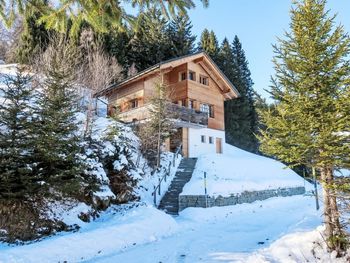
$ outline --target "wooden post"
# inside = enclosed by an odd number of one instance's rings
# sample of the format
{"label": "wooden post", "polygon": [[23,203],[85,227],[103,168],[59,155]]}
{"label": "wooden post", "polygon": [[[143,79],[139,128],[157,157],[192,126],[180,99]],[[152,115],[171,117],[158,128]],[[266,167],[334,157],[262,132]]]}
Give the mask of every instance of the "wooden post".
{"label": "wooden post", "polygon": [[314,183],[315,194],[316,208],[318,211],[320,207],[319,208],[318,192],[317,187],[316,172],[314,167],[312,167],[312,171]]}

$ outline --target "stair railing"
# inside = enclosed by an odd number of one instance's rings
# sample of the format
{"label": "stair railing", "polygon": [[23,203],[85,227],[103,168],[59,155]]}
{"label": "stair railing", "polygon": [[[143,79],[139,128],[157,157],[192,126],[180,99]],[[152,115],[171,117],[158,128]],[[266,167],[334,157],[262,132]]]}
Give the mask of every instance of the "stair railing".
{"label": "stair railing", "polygon": [[165,170],[162,178],[158,178],[158,185],[154,187],[152,194],[153,198],[154,205],[157,206],[157,193],[160,197],[161,193],[161,185],[163,181],[166,182],[168,176],[170,176],[171,166],[175,167],[175,163],[178,156],[181,152],[182,148],[182,144],[181,143],[174,154],[173,159],[173,160],[169,162],[169,164],[167,168],[162,167]]}

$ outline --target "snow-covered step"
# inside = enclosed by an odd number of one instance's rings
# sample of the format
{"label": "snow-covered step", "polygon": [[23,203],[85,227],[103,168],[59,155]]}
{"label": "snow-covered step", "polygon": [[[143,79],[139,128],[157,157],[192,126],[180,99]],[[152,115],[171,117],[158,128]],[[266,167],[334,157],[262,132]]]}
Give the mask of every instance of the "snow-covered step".
{"label": "snow-covered step", "polygon": [[163,210],[167,212],[168,214],[177,215],[179,208],[179,194],[181,193],[184,186],[187,182],[189,182],[192,176],[197,160],[196,158],[183,158],[180,163],[178,169],[174,178],[170,185],[168,190],[165,194],[160,203],[158,208]]}

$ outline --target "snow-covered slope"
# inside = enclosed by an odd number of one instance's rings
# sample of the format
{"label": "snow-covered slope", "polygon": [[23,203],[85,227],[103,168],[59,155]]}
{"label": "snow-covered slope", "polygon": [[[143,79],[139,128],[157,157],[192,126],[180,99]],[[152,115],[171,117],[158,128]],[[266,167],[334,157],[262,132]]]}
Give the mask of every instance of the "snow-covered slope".
{"label": "snow-covered slope", "polygon": [[199,157],[196,166],[192,179],[185,186],[182,193],[184,195],[200,195],[204,194],[204,172],[206,172],[207,178],[207,187],[208,195],[213,196],[228,196],[232,194],[240,193],[246,191],[273,189],[288,187],[305,186],[310,188],[310,184],[306,182],[292,170],[285,167],[285,165],[275,160],[247,152],[236,147],[226,144],[224,148],[225,154],[206,154]]}

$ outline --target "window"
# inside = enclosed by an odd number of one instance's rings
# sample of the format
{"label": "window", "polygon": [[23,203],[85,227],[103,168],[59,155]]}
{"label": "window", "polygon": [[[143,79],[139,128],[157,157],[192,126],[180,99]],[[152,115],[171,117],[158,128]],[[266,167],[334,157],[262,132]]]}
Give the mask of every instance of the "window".
{"label": "window", "polygon": [[213,137],[209,136],[209,144],[213,144],[214,142]]}
{"label": "window", "polygon": [[196,73],[192,71],[189,71],[189,79],[193,81],[197,80],[196,79]]}
{"label": "window", "polygon": [[213,118],[214,118],[214,107],[213,105],[205,104],[201,104],[200,107],[200,112],[207,113],[208,115],[208,117]]}
{"label": "window", "polygon": [[132,100],[129,102],[129,106],[132,110],[133,109],[138,107],[138,100],[136,99]]}
{"label": "window", "polygon": [[206,142],[206,137],[203,135],[201,135],[201,142],[204,143]]}
{"label": "window", "polygon": [[181,102],[181,106],[186,107],[186,99],[182,99]]}
{"label": "window", "polygon": [[200,112],[207,113],[209,116],[209,105],[207,104],[200,104]]}
{"label": "window", "polygon": [[205,76],[200,75],[199,82],[204,85],[208,86],[209,84],[209,78]]}
{"label": "window", "polygon": [[188,105],[190,109],[194,109],[194,100],[189,100],[189,105]]}
{"label": "window", "polygon": [[187,78],[186,74],[187,76],[186,72],[181,72],[180,75],[180,81],[186,80],[186,76]]}
{"label": "window", "polygon": [[214,118],[214,106],[213,105],[209,105],[209,117]]}

